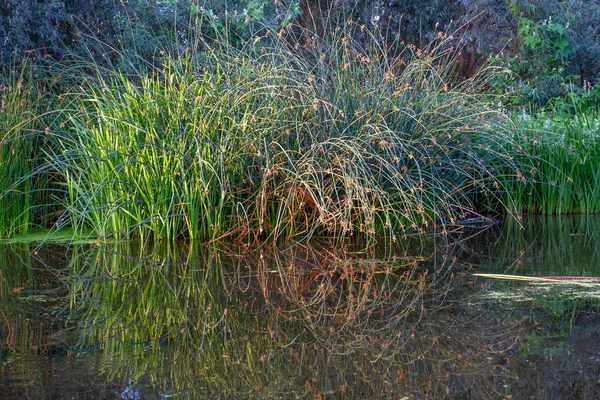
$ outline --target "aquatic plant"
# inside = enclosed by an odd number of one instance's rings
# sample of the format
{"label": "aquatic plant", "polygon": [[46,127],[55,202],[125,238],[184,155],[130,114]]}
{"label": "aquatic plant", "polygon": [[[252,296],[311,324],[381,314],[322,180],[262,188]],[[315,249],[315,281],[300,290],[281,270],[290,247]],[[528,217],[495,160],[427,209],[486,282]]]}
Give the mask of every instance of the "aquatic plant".
{"label": "aquatic plant", "polygon": [[50,167],[49,154],[56,151],[55,145],[58,137],[55,133],[61,130],[68,124],[67,118],[62,112],[67,105],[61,95],[61,91],[69,91],[73,86],[68,79],[50,74],[46,75],[36,69],[30,61],[24,61],[20,64],[13,66],[13,73],[0,80],[0,238],[27,234],[33,228],[41,227],[48,228],[55,224],[60,217],[58,199],[64,196],[64,182],[59,174]]}
{"label": "aquatic plant", "polygon": [[512,189],[516,194],[516,207],[530,213],[557,214],[573,213],[594,214],[600,212],[600,171],[597,167],[600,156],[599,114],[590,109],[584,110],[575,108],[574,114],[558,109],[539,112],[533,115],[525,114],[516,115],[514,119],[517,126],[516,140],[535,161],[533,167],[528,171],[521,172]]}
{"label": "aquatic plant", "polygon": [[511,141],[490,98],[481,94],[483,75],[458,83],[452,80],[456,51],[444,37],[427,49],[406,48],[402,54],[393,54],[378,45],[369,32],[349,23],[346,30],[338,30],[309,49],[294,49],[281,37],[268,31],[240,50],[224,44],[196,46],[209,50],[197,56],[166,57],[164,63],[130,76],[114,70],[87,77],[77,101],[82,112],[73,115],[74,132],[61,138],[62,148],[51,157],[55,168],[64,178],[69,193],[65,205],[73,225],[92,227],[99,236],[212,239],[230,235],[249,240],[260,237],[307,237],[317,234],[344,237],[361,234],[395,240],[410,231],[420,231],[467,217],[486,195],[497,208],[501,183],[494,165],[500,162],[510,171],[509,145]]}
{"label": "aquatic plant", "polygon": [[36,157],[42,152],[38,140],[36,117],[42,108],[40,95],[34,83],[28,63],[24,63],[19,70],[16,66],[14,73],[4,80],[0,80],[0,236],[11,235],[26,233],[33,222],[33,189],[34,185],[31,173],[36,164]]}

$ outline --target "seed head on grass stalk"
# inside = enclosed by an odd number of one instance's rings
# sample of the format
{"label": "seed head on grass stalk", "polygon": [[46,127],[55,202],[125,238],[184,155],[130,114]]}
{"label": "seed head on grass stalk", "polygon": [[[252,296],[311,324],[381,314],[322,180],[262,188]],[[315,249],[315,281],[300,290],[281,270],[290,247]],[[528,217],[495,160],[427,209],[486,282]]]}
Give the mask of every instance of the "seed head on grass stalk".
{"label": "seed head on grass stalk", "polygon": [[380,45],[367,33],[360,44],[351,32],[336,32],[315,45],[308,56],[291,52],[287,58],[293,60],[294,71],[304,79],[309,90],[302,114],[304,124],[297,131],[301,135],[297,149],[285,152],[284,163],[279,169],[286,175],[277,180],[275,193],[285,193],[275,226],[287,226],[293,218],[312,219],[313,223],[303,224],[310,229],[318,228],[344,235],[361,232],[373,235],[385,232],[392,237],[408,228],[422,228],[434,223],[442,223],[463,217],[466,210],[476,211],[482,193],[495,198],[495,207],[502,206],[497,194],[503,184],[496,179],[494,165],[501,162],[511,170],[509,155],[503,153],[511,142],[508,132],[499,122],[499,111],[494,108],[491,99],[482,94],[483,74],[461,83],[452,80],[456,52],[446,40],[414,54],[393,54]]}

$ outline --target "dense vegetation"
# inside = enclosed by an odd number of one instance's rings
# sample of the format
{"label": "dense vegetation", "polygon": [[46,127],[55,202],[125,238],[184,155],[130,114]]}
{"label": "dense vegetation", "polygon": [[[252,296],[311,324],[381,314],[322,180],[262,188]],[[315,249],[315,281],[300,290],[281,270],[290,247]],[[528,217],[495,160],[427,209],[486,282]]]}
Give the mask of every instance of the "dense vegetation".
{"label": "dense vegetation", "polygon": [[245,241],[267,238],[365,235],[395,241],[412,232],[444,231],[451,227],[495,213],[597,213],[600,208],[599,135],[600,1],[507,0],[427,2],[241,0],[235,1],[47,1],[0,1],[1,68],[0,97],[0,236],[12,236],[28,232],[33,227],[91,229],[98,237],[180,238],[210,240],[231,236]]}

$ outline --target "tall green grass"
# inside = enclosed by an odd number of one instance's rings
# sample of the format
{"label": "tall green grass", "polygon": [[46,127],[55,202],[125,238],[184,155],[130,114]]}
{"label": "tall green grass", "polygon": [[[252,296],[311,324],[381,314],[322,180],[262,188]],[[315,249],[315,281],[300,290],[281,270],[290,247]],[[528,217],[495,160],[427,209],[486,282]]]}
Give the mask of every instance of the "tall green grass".
{"label": "tall green grass", "polygon": [[436,224],[452,223],[474,212],[484,195],[497,200],[501,184],[495,177],[498,160],[511,169],[507,143],[512,143],[490,99],[482,94],[483,74],[458,84],[454,78],[455,52],[444,38],[427,49],[406,48],[402,54],[391,54],[364,30],[359,36],[352,24],[344,31],[336,31],[310,49],[296,50],[273,34],[259,37],[242,49],[204,44],[205,53],[165,58],[164,63],[131,76],[112,69],[87,77],[77,101],[80,112],[73,115],[74,132],[62,138],[62,148],[52,156],[54,166],[64,178],[69,195],[65,205],[74,225],[91,227],[101,236],[175,239],[182,236],[192,239],[211,240],[231,235],[249,240],[260,237],[308,237],[316,234],[343,237],[362,234],[395,240],[409,231],[422,231]]}
{"label": "tall green grass", "polygon": [[37,89],[33,82],[29,66],[25,65],[21,67],[15,67],[13,73],[0,83],[0,236],[11,235],[26,233],[33,221],[32,202],[32,182],[30,174],[35,164],[35,158],[38,148],[35,119],[40,107]]}
{"label": "tall green grass", "polygon": [[52,226],[60,214],[58,200],[63,196],[60,183],[61,177],[51,170],[48,156],[55,150],[56,131],[62,128],[67,122],[60,113],[65,104],[59,94],[58,86],[64,85],[60,73],[44,75],[44,70],[34,68],[32,62],[25,61],[20,65],[14,66],[11,74],[0,78],[0,237],[27,234],[33,226],[43,225]]}
{"label": "tall green grass", "polygon": [[600,154],[600,120],[597,110],[576,110],[573,114],[556,109],[549,111],[543,111],[533,115],[519,114],[514,119],[518,129],[517,140],[535,160],[535,164],[531,170],[522,172],[521,181],[514,189],[521,199],[516,206],[530,213],[555,214],[575,213],[594,214],[600,212],[600,170],[599,166]]}

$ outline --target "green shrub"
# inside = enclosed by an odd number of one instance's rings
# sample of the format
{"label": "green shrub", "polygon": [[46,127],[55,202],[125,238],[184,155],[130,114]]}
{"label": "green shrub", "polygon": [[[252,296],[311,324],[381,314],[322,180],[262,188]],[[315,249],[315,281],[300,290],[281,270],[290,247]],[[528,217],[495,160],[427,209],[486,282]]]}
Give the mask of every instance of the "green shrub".
{"label": "green shrub", "polygon": [[127,3],[111,0],[90,1],[86,0],[67,1],[51,0],[42,2],[35,0],[3,0],[0,4],[0,60],[6,67],[32,56],[42,59],[49,58],[61,58],[70,51],[82,40],[82,33],[94,34],[107,42],[114,38],[114,16],[124,11]]}

